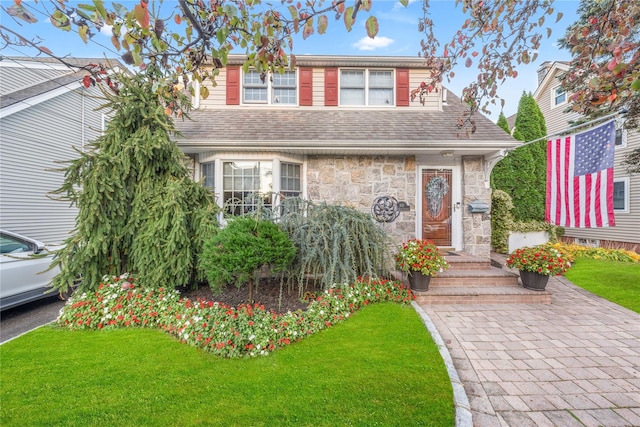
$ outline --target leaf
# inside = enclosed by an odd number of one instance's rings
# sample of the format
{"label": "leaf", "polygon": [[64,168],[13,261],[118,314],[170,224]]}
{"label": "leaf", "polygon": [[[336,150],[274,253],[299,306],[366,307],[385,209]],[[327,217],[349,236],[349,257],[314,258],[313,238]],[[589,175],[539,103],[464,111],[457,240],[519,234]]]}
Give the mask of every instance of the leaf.
{"label": "leaf", "polygon": [[325,34],[328,26],[328,19],[326,15],[322,15],[318,17],[317,27],[318,31],[318,34]]}
{"label": "leaf", "polygon": [[399,3],[405,7],[407,7],[409,3],[409,0],[399,0]]}
{"label": "leaf", "polygon": [[104,19],[108,18],[107,17],[107,13],[105,8],[103,0],[93,0],[96,10],[100,16]]}
{"label": "leaf", "polygon": [[200,90],[200,97],[203,99],[207,99],[209,95],[209,90],[206,85],[201,85]]}
{"label": "leaf", "polygon": [[305,39],[314,33],[313,22],[311,19],[305,23],[302,34],[303,39]]}
{"label": "leaf", "polygon": [[469,57],[468,57],[465,62],[465,66],[468,68],[471,67],[473,62],[471,58]]}
{"label": "leaf", "polygon": [[633,91],[640,91],[640,77],[638,77],[630,86]]}
{"label": "leaf", "polygon": [[372,0],[362,0],[361,3],[360,9],[362,10],[369,11],[371,10]]}
{"label": "leaf", "polygon": [[70,31],[71,27],[69,17],[60,10],[58,9],[50,16],[50,20],[53,25],[57,28],[64,31]]}
{"label": "leaf", "polygon": [[141,26],[141,27],[145,29],[149,27],[149,22],[150,22],[148,9],[147,4],[142,2],[134,7],[134,15],[136,19]]}
{"label": "leaf", "polygon": [[46,47],[42,46],[38,46],[38,49],[43,52],[47,54],[52,55],[52,51]]}
{"label": "leaf", "polygon": [[182,20],[182,19],[181,15],[177,14],[174,17],[174,22],[179,25],[181,24]]}
{"label": "leaf", "polygon": [[354,11],[353,7],[348,7],[345,11],[344,15],[344,19],[345,27],[349,33],[352,29],[354,21],[353,16],[353,11]]}
{"label": "leaf", "polygon": [[85,44],[88,42],[87,36],[89,28],[87,25],[82,25],[78,26],[78,34]]}
{"label": "leaf", "polygon": [[34,15],[19,4],[15,4],[5,10],[10,14],[10,15],[29,23],[34,23],[38,22]]}
{"label": "leaf", "polygon": [[373,39],[377,34],[379,29],[378,22],[375,16],[370,16],[367,20],[365,24],[367,31],[368,36]]}
{"label": "leaf", "polygon": [[558,12],[556,19],[556,23],[560,21],[562,19],[563,15],[563,13],[562,12]]}
{"label": "leaf", "polygon": [[114,47],[119,51],[121,48],[120,42],[118,37],[114,36],[112,36],[111,41]]}

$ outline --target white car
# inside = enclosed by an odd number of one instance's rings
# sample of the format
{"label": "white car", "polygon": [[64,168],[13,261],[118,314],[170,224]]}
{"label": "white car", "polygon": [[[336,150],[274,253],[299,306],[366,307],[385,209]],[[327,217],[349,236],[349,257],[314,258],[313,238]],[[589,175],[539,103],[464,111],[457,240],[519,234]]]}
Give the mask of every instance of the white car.
{"label": "white car", "polygon": [[47,271],[53,258],[54,252],[59,247],[45,247],[45,243],[8,231],[0,230],[0,311],[39,299],[55,296],[56,292],[51,290],[50,284],[53,278],[59,271],[57,267]]}

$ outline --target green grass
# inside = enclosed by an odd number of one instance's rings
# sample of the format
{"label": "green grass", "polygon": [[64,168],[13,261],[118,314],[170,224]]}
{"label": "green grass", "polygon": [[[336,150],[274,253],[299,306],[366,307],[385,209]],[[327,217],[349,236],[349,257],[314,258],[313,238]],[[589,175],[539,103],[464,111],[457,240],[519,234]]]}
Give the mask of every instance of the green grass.
{"label": "green grass", "polygon": [[573,266],[565,273],[565,277],[578,286],[611,301],[636,312],[640,314],[640,264],[584,258],[577,258]]}
{"label": "green grass", "polygon": [[349,320],[263,358],[245,359],[222,359],[177,342],[170,336],[158,330],[128,329],[95,332],[62,330],[51,327],[41,328],[0,347],[1,372],[0,377],[1,425],[5,426],[135,426],[348,426],[454,426],[454,411],[451,385],[440,355],[419,317],[411,307],[386,302],[366,307],[353,315]]}

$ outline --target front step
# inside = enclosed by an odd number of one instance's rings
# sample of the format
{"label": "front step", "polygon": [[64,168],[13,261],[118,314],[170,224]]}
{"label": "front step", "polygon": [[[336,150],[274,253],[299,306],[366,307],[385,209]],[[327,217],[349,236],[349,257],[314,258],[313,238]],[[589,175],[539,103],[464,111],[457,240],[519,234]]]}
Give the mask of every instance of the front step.
{"label": "front step", "polygon": [[[519,283],[519,275],[511,271],[493,266],[491,259],[472,256],[461,252],[453,253],[449,252],[445,257],[450,265],[449,269],[431,278],[428,291],[422,292],[414,291],[418,304],[515,304],[519,303],[528,304],[535,303],[550,304],[552,294],[548,290],[542,291],[535,291],[523,288]],[[408,280],[405,273],[397,276],[408,285]]]}
{"label": "front step", "polygon": [[436,276],[431,278],[430,282],[430,286],[439,287],[443,286],[454,287],[476,287],[497,286],[501,287],[506,286],[518,286],[518,274],[508,271],[499,269],[492,267],[484,269],[457,269],[452,266],[450,269],[441,273]]}
{"label": "front step", "polygon": [[550,304],[552,294],[548,290],[542,291],[532,291],[519,286],[517,287],[477,287],[473,288],[465,286],[463,287],[432,287],[430,283],[428,291],[423,292],[413,291],[417,304],[525,304],[531,304],[535,303],[546,304]]}

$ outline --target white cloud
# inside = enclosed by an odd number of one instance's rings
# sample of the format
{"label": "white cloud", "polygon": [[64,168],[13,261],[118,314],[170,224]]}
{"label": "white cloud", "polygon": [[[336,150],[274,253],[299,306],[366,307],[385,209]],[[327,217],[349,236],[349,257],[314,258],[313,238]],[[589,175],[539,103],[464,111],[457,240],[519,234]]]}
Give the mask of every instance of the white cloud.
{"label": "white cloud", "polygon": [[388,46],[394,42],[394,40],[390,38],[386,37],[374,37],[376,38],[363,37],[357,42],[352,45],[354,47],[359,50],[366,51],[372,51],[379,48],[383,48]]}

